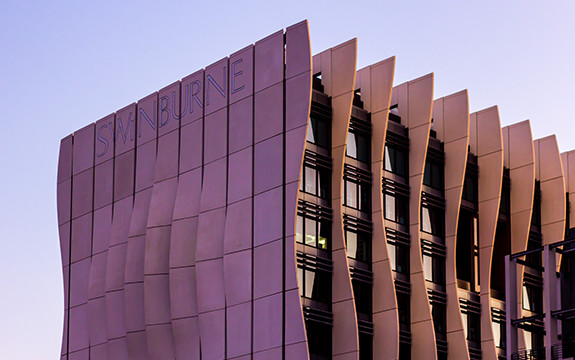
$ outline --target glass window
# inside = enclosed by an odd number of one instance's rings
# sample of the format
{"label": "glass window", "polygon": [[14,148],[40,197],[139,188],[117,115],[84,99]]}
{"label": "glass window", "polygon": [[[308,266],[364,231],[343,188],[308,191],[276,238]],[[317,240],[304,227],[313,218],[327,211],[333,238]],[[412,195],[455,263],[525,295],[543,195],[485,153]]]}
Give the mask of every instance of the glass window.
{"label": "glass window", "polygon": [[345,205],[352,208],[356,208],[358,207],[357,200],[358,184],[348,180],[346,180],[345,183],[346,196],[345,197]]}
{"label": "glass window", "polygon": [[393,195],[389,194],[385,194],[385,199],[384,197],[385,205],[385,219],[393,221],[395,221],[396,215],[396,203],[395,198]]}
{"label": "glass window", "polygon": [[372,360],[372,335],[360,332],[359,335],[359,360]]}
{"label": "glass window", "polygon": [[346,155],[353,158],[357,158],[357,150],[356,137],[354,133],[350,132],[348,132],[347,136]]}
{"label": "glass window", "polygon": [[306,218],[305,221],[305,244],[308,245],[316,247],[317,235],[317,222],[314,220],[310,218]]}
{"label": "glass window", "polygon": [[492,322],[492,327],[495,345],[499,348],[505,349],[506,345],[505,343],[506,335],[505,323],[498,321],[493,320],[495,321]]}
{"label": "glass window", "polygon": [[385,159],[384,170],[388,171],[401,176],[406,177],[407,175],[407,151],[387,145],[385,147]]}
{"label": "glass window", "polygon": [[307,141],[314,144],[324,148],[329,148],[329,126],[327,120],[319,117],[311,116],[308,123]]}
{"label": "glass window", "polygon": [[303,224],[304,220],[302,216],[298,215],[296,218],[296,242],[301,243],[303,243]]}
{"label": "glass window", "polygon": [[446,340],[446,320],[445,305],[436,303],[432,303],[432,314],[434,325],[435,330],[436,338],[442,340]]}
{"label": "glass window", "polygon": [[317,360],[326,360],[331,359],[332,341],[332,327],[329,325],[324,323],[311,320],[306,320],[306,328],[308,347],[309,347],[310,359]]}
{"label": "glass window", "polygon": [[525,284],[523,286],[523,309],[538,313],[542,312],[542,288]]}
{"label": "glass window", "polygon": [[407,274],[409,270],[409,247],[403,245],[388,243],[389,254],[390,262],[392,270],[403,274]]}
{"label": "glass window", "polygon": [[296,241],[299,243],[303,243],[306,245],[326,250],[329,248],[329,236],[330,226],[329,221],[323,220],[318,220],[313,218],[305,217],[299,214],[296,219]]}
{"label": "glass window", "polygon": [[310,167],[305,167],[305,187],[304,191],[307,193],[316,194],[317,192],[317,170]]}
{"label": "glass window", "polygon": [[475,203],[477,202],[477,176],[473,174],[466,174],[465,177],[463,190],[462,197],[465,200]]}
{"label": "glass window", "polygon": [[400,329],[405,331],[409,331],[410,327],[410,299],[409,295],[401,293],[397,293],[398,311]]}
{"label": "glass window", "polygon": [[481,342],[480,335],[480,316],[477,314],[473,314],[469,313],[471,314],[467,314],[467,329],[466,333],[467,337],[468,340],[476,343],[480,343]]}
{"label": "glass window", "polygon": [[366,183],[357,183],[349,179],[344,181],[344,205],[348,207],[353,208],[365,212],[369,212],[370,206],[370,184]]}
{"label": "glass window", "polygon": [[371,284],[361,281],[355,280],[352,280],[352,285],[354,293],[354,299],[357,313],[367,314],[371,314],[372,290]]}
{"label": "glass window", "polygon": [[441,237],[443,236],[444,220],[444,213],[443,209],[436,208],[423,206],[421,208],[421,230],[424,232],[429,233],[433,235]]}
{"label": "glass window", "polygon": [[424,253],[422,256],[423,264],[424,275],[426,280],[432,282],[436,284],[443,285],[445,284],[445,275],[444,266],[445,258],[438,256],[432,256]]}
{"label": "glass window", "polygon": [[423,260],[423,269],[425,277],[426,280],[429,281],[433,282],[433,260],[431,256],[424,254],[422,258]]}
{"label": "glass window", "polygon": [[423,184],[439,190],[443,190],[443,164],[431,161],[426,161],[423,182]]}
{"label": "glass window", "polygon": [[371,263],[371,246],[370,235],[362,232],[357,233],[349,230],[345,232],[346,236],[346,240],[347,256],[350,258],[367,263]]}
{"label": "glass window", "polygon": [[298,283],[300,291],[300,296],[323,303],[329,302],[330,296],[331,280],[330,273],[321,270],[298,267]]}
{"label": "glass window", "polygon": [[368,138],[364,135],[352,132],[348,132],[347,139],[346,154],[347,156],[358,160],[365,163],[369,163],[369,142]]}
{"label": "glass window", "polygon": [[474,291],[479,291],[479,246],[477,232],[477,219],[476,214],[462,209],[459,216],[457,235],[456,258],[456,270],[457,278],[470,284],[469,290]]}
{"label": "glass window", "polygon": [[300,191],[314,195],[324,199],[327,199],[329,195],[328,188],[329,190],[329,171],[326,169],[313,167],[312,165],[305,163],[303,169],[300,181]]}
{"label": "glass window", "polygon": [[407,225],[408,211],[409,203],[408,205],[409,200],[407,197],[399,196],[395,194],[386,193],[384,199],[385,215],[385,219],[395,222],[402,225]]}

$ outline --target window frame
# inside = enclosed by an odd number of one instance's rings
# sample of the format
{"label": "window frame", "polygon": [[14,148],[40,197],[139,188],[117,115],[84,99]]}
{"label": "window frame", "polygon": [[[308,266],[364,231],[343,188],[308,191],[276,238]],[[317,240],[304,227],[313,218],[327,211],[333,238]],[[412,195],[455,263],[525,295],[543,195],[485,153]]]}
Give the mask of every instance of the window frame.
{"label": "window frame", "polygon": [[[331,251],[331,220],[305,213],[299,212],[296,215],[296,243],[298,243],[325,251]],[[313,221],[314,225],[313,234],[310,229],[309,236],[315,236],[313,243],[307,241],[308,234],[306,230],[307,228]],[[323,238],[325,242],[325,247],[320,246],[320,238]],[[323,233],[324,236],[320,235]]]}

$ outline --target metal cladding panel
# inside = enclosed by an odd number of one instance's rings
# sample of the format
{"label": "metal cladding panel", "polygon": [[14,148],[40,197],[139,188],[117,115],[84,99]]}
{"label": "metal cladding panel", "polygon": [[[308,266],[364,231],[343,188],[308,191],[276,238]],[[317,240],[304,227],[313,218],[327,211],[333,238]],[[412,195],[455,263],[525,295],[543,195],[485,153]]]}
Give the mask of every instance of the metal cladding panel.
{"label": "metal cladding panel", "polygon": [[[503,127],[504,153],[504,163],[509,169],[512,186],[510,192],[511,254],[527,250],[529,236],[531,225],[535,189],[536,173],[534,145],[529,120]],[[515,284],[522,284],[516,286],[514,297],[517,302],[514,307],[514,311],[507,311],[507,316],[511,318],[518,317],[522,314],[522,289],[524,269],[520,268],[516,273],[517,277]],[[521,348],[525,347],[523,331],[519,329],[518,344],[510,338],[509,348],[513,348],[517,345]],[[508,308],[514,305],[506,304]]]}
{"label": "metal cladding panel", "polygon": [[565,234],[565,226],[567,205],[565,196],[566,190],[562,164],[558,146],[555,135],[542,138],[534,141],[536,170],[536,178],[540,180],[541,194],[541,230],[543,237],[543,245],[554,243],[563,239]]}
{"label": "metal cladding panel", "polygon": [[91,124],[73,133],[73,147],[72,176],[91,168],[94,166],[94,152],[95,124]]}
{"label": "metal cladding panel", "polygon": [[285,352],[296,354],[307,353],[303,313],[297,287],[294,234],[298,184],[311,101],[311,56],[307,22],[302,22],[277,33],[130,105],[64,139],[61,145],[58,180],[58,209],[66,292],[70,288],[71,300],[67,298],[62,353],[65,358],[88,356],[97,359],[200,359],[205,359],[240,358],[256,351],[262,356]]}
{"label": "metal cladding panel", "polygon": [[190,123],[192,123],[202,119],[204,115],[204,70],[200,70],[181,80],[181,96],[184,98],[180,100],[182,109],[181,113],[182,115],[180,122],[181,127]]}
{"label": "metal cladding panel", "polygon": [[94,175],[94,209],[96,210],[108,205],[112,204],[114,191],[114,178],[113,174],[114,170],[114,159],[110,159],[100,164],[95,166]]}
{"label": "metal cladding panel", "polygon": [[115,114],[111,114],[99,120],[95,124],[95,142],[94,146],[95,158],[95,165],[98,165],[106,161],[111,160],[114,156],[115,120]]}
{"label": "metal cladding panel", "polygon": [[479,211],[478,226],[480,267],[479,281],[481,285],[480,293],[481,313],[481,331],[482,337],[481,348],[483,356],[490,358],[496,358],[496,348],[493,336],[491,310],[491,271],[493,251],[499,213],[499,206],[502,186],[503,168],[503,142],[498,110],[498,107],[493,107],[470,114],[470,151],[477,156],[477,161],[481,174],[478,179],[478,191]]}
{"label": "metal cladding panel", "polygon": [[[136,121],[137,111],[136,104],[134,103],[120,110],[117,111],[115,115],[115,129],[113,138],[115,146],[114,151],[114,156],[117,156],[126,152],[134,149],[136,144]],[[100,131],[97,123],[97,131]],[[107,125],[111,128],[111,125]],[[96,156],[98,156],[98,151]]]}
{"label": "metal cladding panel", "polygon": [[[178,81],[164,88],[158,92],[158,118],[157,122],[158,130],[158,138],[161,138],[165,135],[175,130],[178,130],[180,126],[179,122],[182,115],[183,110],[180,109],[180,82]],[[163,175],[161,171],[159,171],[158,167],[162,167],[164,161],[161,161],[156,164],[156,175]]]}
{"label": "metal cladding panel", "polygon": [[61,183],[65,180],[70,179],[72,175],[72,166],[73,144],[73,135],[69,135],[62,139],[60,145],[58,164],[57,179],[57,183]]}
{"label": "metal cladding panel", "polygon": [[371,147],[371,169],[373,176],[373,180],[371,192],[371,216],[373,224],[372,245],[372,270],[374,274],[374,279],[372,301],[373,310],[372,317],[374,326],[373,349],[373,358],[397,358],[399,347],[399,329],[398,310],[396,296],[388,296],[395,293],[395,285],[389,258],[385,228],[382,186],[384,163],[384,152],[395,65],[395,58],[393,57],[362,69],[357,72],[355,88],[360,91],[365,110],[371,115],[372,134]]}
{"label": "metal cladding panel", "polygon": [[468,154],[469,134],[469,114],[468,95],[466,90],[435,100],[433,108],[433,122],[438,139],[444,143],[445,161],[444,173],[449,175],[445,180],[444,188],[446,205],[445,224],[445,241],[447,249],[445,266],[446,272],[447,316],[447,340],[449,344],[449,356],[456,358],[468,358],[469,354],[459,301],[457,282],[456,259],[457,229]]}
{"label": "metal cladding panel", "polygon": [[437,355],[434,328],[421,255],[420,224],[420,211],[423,176],[427,152],[433,107],[433,88],[434,80],[433,73],[392,88],[392,102],[398,105],[398,112],[401,117],[402,124],[408,128],[410,141],[409,158],[410,214],[410,261],[411,311],[412,357],[435,359]]}

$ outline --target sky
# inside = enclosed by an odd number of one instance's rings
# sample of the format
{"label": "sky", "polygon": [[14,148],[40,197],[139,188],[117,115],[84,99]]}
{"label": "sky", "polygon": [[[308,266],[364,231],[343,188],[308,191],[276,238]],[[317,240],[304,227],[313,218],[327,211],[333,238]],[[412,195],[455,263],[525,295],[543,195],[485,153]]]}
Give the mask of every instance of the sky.
{"label": "sky", "polygon": [[575,2],[568,0],[540,1],[411,1],[407,0],[385,1],[228,1],[59,1],[3,0],[0,5],[0,143],[2,147],[0,183],[0,358],[16,360],[58,359],[60,350],[63,313],[63,288],[56,213],[56,173],[60,139],[81,128],[276,31],[305,19],[309,20],[312,52],[317,53],[353,38],[358,38],[358,69],[396,55],[395,85],[431,72],[435,73],[434,94],[437,98],[468,88],[471,112],[498,105],[503,126],[530,119],[534,139],[556,134],[561,152],[575,149],[572,105],[575,100]]}

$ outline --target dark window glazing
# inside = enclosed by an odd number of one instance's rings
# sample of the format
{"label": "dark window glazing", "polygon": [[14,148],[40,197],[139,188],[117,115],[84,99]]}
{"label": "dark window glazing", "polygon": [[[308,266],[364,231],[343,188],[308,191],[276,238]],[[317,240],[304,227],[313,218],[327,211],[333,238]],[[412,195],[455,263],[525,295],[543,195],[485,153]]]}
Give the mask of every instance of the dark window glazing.
{"label": "dark window glazing", "polygon": [[364,314],[371,315],[372,297],[372,286],[370,283],[362,281],[356,279],[352,279],[352,284],[356,309],[357,312]]}
{"label": "dark window glazing", "polygon": [[407,151],[399,148],[388,145],[385,145],[385,159],[384,170],[385,170],[403,177],[407,177],[408,165],[407,160],[408,158]]}
{"label": "dark window glazing", "polygon": [[409,200],[407,197],[401,196],[397,194],[385,193],[384,199],[385,219],[395,222],[402,225],[407,225],[408,220]]}
{"label": "dark window glazing", "polygon": [[424,275],[426,280],[432,282],[436,284],[443,285],[445,284],[445,261],[444,257],[435,254],[431,255],[424,252],[422,256]]}
{"label": "dark window glazing", "polygon": [[538,313],[541,313],[543,310],[542,287],[531,284],[524,283],[523,288],[523,309]]}
{"label": "dark window glazing", "polygon": [[308,344],[310,356],[310,360],[327,360],[331,359],[332,338],[331,334],[332,332],[332,328],[329,324],[308,320],[306,323],[306,328]]}
{"label": "dark window glazing", "polygon": [[373,348],[372,341],[372,335],[360,332],[359,335],[359,360],[372,360],[372,346]]}
{"label": "dark window glazing", "polygon": [[323,199],[329,199],[329,191],[330,177],[329,170],[319,167],[310,166],[309,164],[304,164],[301,175],[300,186],[300,191],[314,195],[319,197]]}
{"label": "dark window glazing", "polygon": [[467,173],[465,177],[464,185],[463,189],[462,198],[470,202],[476,203],[478,198],[477,195],[477,191],[478,187],[477,180],[478,180],[476,175]]}
{"label": "dark window glazing", "polygon": [[348,230],[345,232],[346,240],[346,246],[347,256],[356,260],[367,263],[371,263],[371,238],[370,234],[362,232],[356,232]]}
{"label": "dark window glazing", "polygon": [[323,117],[310,116],[308,126],[307,137],[307,141],[323,148],[329,148],[329,140],[330,133],[329,124],[327,120],[322,118]]}
{"label": "dark window glazing", "polygon": [[443,190],[443,179],[444,175],[443,168],[443,164],[438,163],[433,161],[427,160],[425,166],[424,176],[423,180],[423,184],[439,190]]}
{"label": "dark window glazing", "polygon": [[446,317],[445,304],[433,303],[432,306],[432,314],[434,326],[435,330],[436,338],[442,340],[447,340],[446,331]]}
{"label": "dark window glazing", "polygon": [[363,212],[370,212],[370,203],[369,201],[371,184],[362,182],[358,182],[350,179],[344,180],[344,205],[351,208],[359,210]]}
{"label": "dark window glazing", "polygon": [[409,274],[409,247],[403,244],[397,243],[388,243],[389,255],[391,267],[393,271],[404,274]]}
{"label": "dark window glazing", "polygon": [[465,290],[478,291],[479,279],[479,246],[477,233],[478,229],[477,217],[471,212],[461,208],[457,234],[456,253],[456,268],[457,278],[469,284],[470,287]]}
{"label": "dark window glazing", "polygon": [[331,275],[329,272],[316,269],[305,268],[298,265],[298,277],[300,296],[322,303],[326,303],[330,300],[331,284]]}
{"label": "dark window glazing", "polygon": [[397,293],[398,311],[399,318],[400,330],[406,331],[410,331],[410,296],[406,294],[401,293]]}
{"label": "dark window glazing", "polygon": [[347,138],[346,153],[347,156],[358,160],[365,163],[369,163],[369,138],[365,135],[353,132],[348,132]]}
{"label": "dark window glazing", "polygon": [[495,344],[497,348],[506,349],[506,334],[505,317],[505,313],[503,310],[495,308],[491,308],[492,318],[492,330]]}
{"label": "dark window glazing", "polygon": [[425,205],[421,207],[421,231],[431,234],[436,236],[443,237],[444,231],[444,210],[439,208],[438,208]]}

